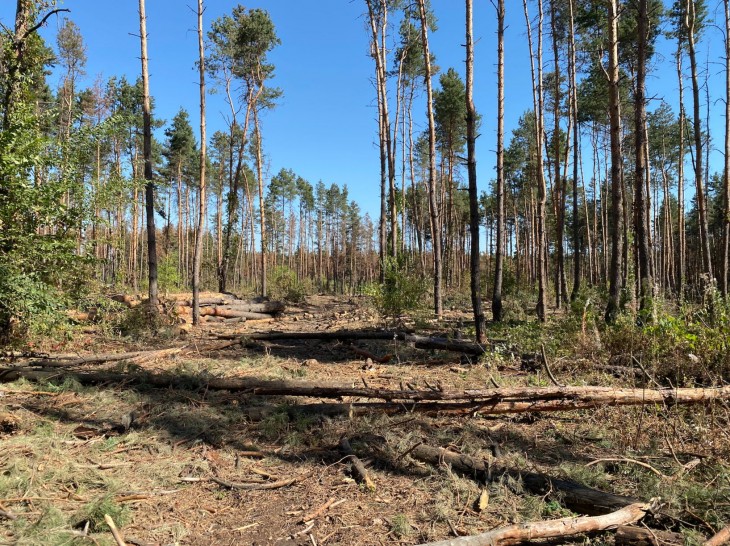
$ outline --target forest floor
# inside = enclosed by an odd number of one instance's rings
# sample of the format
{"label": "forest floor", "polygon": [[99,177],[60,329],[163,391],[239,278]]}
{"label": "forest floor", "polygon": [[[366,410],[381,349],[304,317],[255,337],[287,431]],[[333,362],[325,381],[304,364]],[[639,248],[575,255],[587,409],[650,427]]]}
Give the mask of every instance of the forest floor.
{"label": "forest floor", "polygon": [[[318,400],[190,389],[160,389],[116,384],[88,387],[72,381],[37,383],[21,380],[0,385],[0,544],[116,544],[103,519],[110,514],[128,544],[172,544],[339,545],[418,544],[451,536],[473,534],[511,523],[571,515],[555,494],[536,496],[525,492],[517,479],[496,476],[488,485],[453,471],[448,466],[434,467],[413,459],[408,451],[418,443],[447,448],[511,467],[569,479],[591,487],[644,500],[660,495],[677,518],[689,543],[720,529],[730,521],[730,436],[726,406],[675,406],[607,407],[583,411],[495,416],[428,416],[419,413],[377,414],[337,417],[291,413],[289,406]],[[504,339],[494,351],[475,361],[456,353],[418,350],[400,341],[365,341],[353,343],[310,341],[278,341],[214,350],[221,334],[281,331],[318,331],[382,327],[384,323],[363,300],[315,296],[271,322],[252,321],[236,326],[209,325],[168,341],[134,341],[87,328],[75,334],[72,341],[36,348],[53,353],[107,353],[186,346],[187,352],[137,364],[113,363],[93,368],[126,372],[131,369],[215,376],[333,381],[378,387],[445,385],[452,387],[549,385],[540,367],[527,366],[521,353],[535,348],[529,329],[504,327],[488,335]],[[615,358],[596,341],[585,340],[563,350],[552,368],[559,380],[572,385],[644,386],[643,378],[618,378],[594,370],[594,365]],[[337,446],[344,435],[367,466],[375,485],[374,491],[355,483]],[[282,488],[251,491],[225,488],[209,478],[233,482],[270,483],[298,477],[297,482]],[[469,313],[452,311],[446,315],[451,335]],[[577,544],[613,544],[612,536],[574,539]],[[416,328],[420,334],[437,327],[423,320]],[[364,354],[392,357],[385,364],[367,358]],[[259,407],[259,418],[251,419],[250,407]]]}

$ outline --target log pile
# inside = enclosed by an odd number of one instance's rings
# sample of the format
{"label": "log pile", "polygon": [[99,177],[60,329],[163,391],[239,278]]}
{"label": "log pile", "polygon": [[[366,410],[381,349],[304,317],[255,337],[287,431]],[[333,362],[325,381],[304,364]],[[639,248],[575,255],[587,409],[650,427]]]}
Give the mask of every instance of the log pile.
{"label": "log pile", "polygon": [[[283,313],[285,306],[282,302],[274,301],[254,301],[241,299],[234,295],[210,292],[200,293],[200,314],[204,322],[243,322],[247,320],[268,320],[276,317]],[[163,309],[174,313],[185,323],[192,323],[192,293],[179,293],[160,298]],[[135,308],[142,304],[142,299],[138,296],[119,294],[111,296],[112,299],[130,308]]]}

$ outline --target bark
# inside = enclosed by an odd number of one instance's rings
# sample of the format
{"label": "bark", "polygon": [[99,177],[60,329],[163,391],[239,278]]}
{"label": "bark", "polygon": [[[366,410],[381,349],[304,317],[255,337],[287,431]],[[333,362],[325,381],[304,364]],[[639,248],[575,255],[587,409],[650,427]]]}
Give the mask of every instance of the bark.
{"label": "bark", "polygon": [[373,492],[376,490],[375,484],[371,478],[362,462],[354,452],[347,438],[343,437],[339,443],[339,448],[342,453],[346,455],[346,458],[350,463],[352,467],[352,472],[359,484],[363,484],[368,491]]}
{"label": "bark", "polygon": [[618,42],[618,15],[617,0],[610,0],[609,66],[608,70],[609,88],[609,109],[611,153],[611,215],[612,221],[610,230],[611,240],[611,260],[609,278],[609,297],[605,315],[606,322],[612,323],[616,320],[620,307],[620,294],[622,286],[623,234],[623,221],[622,217],[623,193],[621,130],[621,120],[619,86]]}
{"label": "bark", "polygon": [[154,187],[152,165],[151,109],[150,100],[147,48],[146,18],[145,11],[145,0],[139,0],[140,38],[143,91],[143,130],[144,176],[146,181],[145,192],[146,218],[147,223],[149,298],[150,313],[155,313],[158,300],[158,286],[156,236],[154,209]]}
{"label": "bark", "polygon": [[476,138],[476,129],[477,115],[473,98],[473,68],[474,58],[472,8],[472,0],[466,0],[466,68],[467,152],[468,158],[467,162],[469,186],[470,236],[470,267],[471,297],[475,326],[476,342],[484,343],[484,335],[485,317],[482,309],[481,292],[479,199],[477,183]]}
{"label": "bark", "polygon": [[728,270],[730,266],[730,0],[724,0],[725,10],[725,155],[723,195],[722,244],[722,261],[720,265],[720,289],[724,297],[728,295]]}
{"label": "bark", "polygon": [[537,61],[535,62],[532,43],[532,30],[527,5],[527,0],[523,0],[523,4],[528,36],[528,44],[530,52],[531,72],[533,92],[533,104],[535,116],[536,160],[537,195],[536,208],[536,254],[535,258],[536,262],[538,289],[538,300],[536,308],[536,313],[539,321],[544,322],[546,318],[547,265],[545,217],[546,185],[543,161],[544,109],[542,51],[543,0],[538,0],[538,36]]}
{"label": "bark", "polygon": [[721,546],[730,543],[730,526],[726,526],[712,537],[704,543],[704,546]]}
{"label": "bark", "polygon": [[253,110],[256,147],[255,153],[258,183],[259,197],[260,235],[261,263],[261,296],[265,298],[267,295],[267,267],[266,250],[267,240],[265,214],[263,171],[262,147],[260,127],[257,108],[254,105]]}
{"label": "bark", "polygon": [[503,316],[502,294],[505,227],[504,179],[504,30],[505,8],[504,0],[498,0],[497,9],[498,33],[498,69],[497,73],[498,101],[497,128],[497,161],[496,165],[497,173],[497,217],[495,253],[495,274],[492,307],[493,320],[501,323]]}
{"label": "bark", "polygon": [[615,540],[616,546],[683,546],[685,543],[684,536],[679,533],[657,530],[652,530],[645,528],[626,525],[620,525],[616,531]]}
{"label": "bark", "polygon": [[687,15],[685,19],[685,24],[687,32],[688,50],[690,60],[693,102],[693,129],[695,153],[694,162],[696,196],[699,220],[700,244],[700,251],[702,259],[702,271],[707,277],[707,282],[713,282],[712,258],[711,252],[703,177],[703,142],[700,112],[700,97],[695,46],[695,29],[696,19],[695,6],[693,0],[687,0]]}
{"label": "bark", "polygon": [[685,129],[684,94],[684,90],[682,70],[682,47],[681,36],[678,36],[677,41],[676,65],[678,81],[679,123],[680,128],[678,149],[679,157],[677,167],[678,234],[677,288],[679,299],[682,300],[684,295],[684,287],[686,276],[686,254],[685,231],[684,194],[684,160],[685,156],[684,141]]}
{"label": "bark", "polygon": [[613,529],[618,526],[639,522],[653,507],[653,503],[635,503],[608,514],[597,516],[570,517],[553,520],[522,523],[497,529],[478,535],[445,540],[426,544],[421,546],[506,546],[518,544],[529,543],[537,539],[561,538],[586,533],[595,533]]}
{"label": "bark", "polygon": [[203,0],[198,0],[198,34],[199,56],[199,80],[200,102],[200,136],[201,140],[199,182],[199,200],[198,223],[195,239],[192,286],[193,296],[193,324],[198,325],[200,321],[200,280],[203,245],[203,238],[206,221],[206,162],[207,158],[206,151],[207,138],[206,133],[206,97],[205,74],[205,55],[203,33]]}
{"label": "bark", "polygon": [[436,173],[436,139],[433,106],[432,74],[431,59],[428,37],[428,23],[426,13],[425,0],[418,0],[425,65],[424,76],[427,94],[427,102],[429,154],[428,183],[429,205],[432,237],[434,284],[434,312],[437,318],[441,318],[443,314],[442,293],[442,250],[441,245],[442,237],[440,221],[439,206],[437,200]]}
{"label": "bark", "polygon": [[[576,70],[576,50],[574,16],[573,0],[568,0],[569,12],[569,62],[571,102],[570,108],[573,126],[573,188],[572,195],[573,217],[572,229],[573,233],[573,286],[571,294],[571,302],[576,300],[581,288],[581,271],[582,249],[580,234],[580,222],[578,196],[579,163],[580,137],[579,132]],[[589,263],[592,255],[590,238],[589,234],[587,235]],[[585,221],[588,227],[587,203],[584,196],[584,203],[586,207]],[[592,268],[589,267],[590,272],[592,276]]]}
{"label": "bark", "polygon": [[514,469],[501,467],[488,463],[484,460],[457,453],[441,448],[436,448],[425,445],[418,445],[410,452],[410,456],[416,459],[434,465],[448,464],[456,471],[481,480],[488,480],[496,476],[507,475],[522,481],[525,488],[533,494],[544,495],[548,493],[555,493],[560,496],[561,503],[570,509],[578,513],[592,515],[603,515],[633,505],[638,501],[629,497],[620,496],[586,487],[571,481],[553,478],[545,475],[533,472],[524,472]]}
{"label": "bark", "polygon": [[635,190],[634,217],[638,258],[639,308],[642,313],[641,320],[651,320],[653,309],[653,282],[650,265],[649,225],[648,218],[648,197],[645,183],[648,172],[647,160],[646,103],[646,74],[648,31],[648,23],[647,0],[638,0],[637,55],[637,68],[634,113],[635,159],[635,173],[634,186]]}

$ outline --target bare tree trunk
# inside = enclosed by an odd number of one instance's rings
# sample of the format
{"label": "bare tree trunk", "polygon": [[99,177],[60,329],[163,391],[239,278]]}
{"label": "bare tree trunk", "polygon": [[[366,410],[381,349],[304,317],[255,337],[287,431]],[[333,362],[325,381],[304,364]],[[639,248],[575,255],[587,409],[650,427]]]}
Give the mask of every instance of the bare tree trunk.
{"label": "bare tree trunk", "polygon": [[435,125],[433,107],[432,73],[428,36],[428,23],[426,15],[425,0],[417,0],[419,7],[425,66],[424,77],[427,93],[427,108],[429,128],[429,199],[432,236],[434,283],[434,310],[436,317],[440,319],[443,314],[442,296],[441,292],[442,286],[442,262],[441,235],[439,211],[437,200],[436,177],[436,144]]}
{"label": "bare tree trunk", "polygon": [[200,119],[200,164],[198,228],[196,232],[193,265],[192,293],[193,301],[193,324],[198,326],[200,319],[200,282],[201,256],[203,248],[203,239],[206,221],[206,162],[207,158],[206,149],[206,97],[205,74],[205,55],[203,35],[203,15],[204,9],[203,0],[198,0],[198,35],[199,57]]}
{"label": "bare tree trunk", "polygon": [[677,280],[677,288],[679,299],[682,300],[684,296],[684,285],[686,281],[686,249],[684,195],[684,165],[685,151],[684,147],[685,129],[686,121],[684,107],[684,90],[682,68],[682,45],[680,36],[677,40],[677,48],[676,59],[677,65],[679,108],[679,127],[680,125],[678,150],[679,156],[677,170],[677,189],[678,241]]}
{"label": "bare tree trunk", "polygon": [[497,156],[496,160],[497,174],[497,202],[496,221],[495,270],[494,287],[492,301],[492,307],[493,321],[501,322],[503,317],[502,294],[503,276],[505,216],[504,193],[504,27],[505,9],[504,0],[498,0],[497,6],[498,32],[498,55],[497,76],[498,98],[497,129]]}
{"label": "bare tree trunk", "polygon": [[653,283],[650,264],[649,229],[647,211],[648,206],[645,181],[647,177],[646,116],[646,91],[645,87],[648,33],[648,23],[647,0],[638,0],[637,57],[637,64],[634,115],[635,159],[635,178],[634,182],[635,190],[635,213],[634,217],[638,251],[639,308],[642,313],[642,320],[651,320],[653,291]]}
{"label": "bare tree trunk", "polygon": [[[478,343],[484,342],[484,324],[485,320],[482,308],[480,284],[480,246],[479,235],[480,229],[475,145],[476,141],[476,126],[477,116],[473,98],[473,65],[474,61],[473,34],[472,0],[466,0],[466,105],[468,173],[469,185],[470,233],[470,256],[471,298],[475,323],[476,339]],[[503,20],[503,0],[499,0],[502,8],[501,14]]]}
{"label": "bare tree trunk", "polygon": [[[569,61],[570,83],[570,105],[573,127],[573,181],[572,196],[573,218],[572,226],[573,244],[573,285],[570,298],[573,302],[580,292],[581,284],[581,272],[582,246],[580,236],[580,221],[578,195],[579,175],[579,149],[580,135],[578,119],[578,112],[576,72],[575,30],[574,21],[574,13],[573,0],[568,0],[569,14]],[[587,236],[589,251],[589,263],[591,258],[590,236]],[[587,204],[586,206],[586,226],[588,226]]]}
{"label": "bare tree trunk", "polygon": [[728,292],[728,267],[730,267],[730,0],[724,0],[725,8],[725,166],[723,195],[724,201],[724,206],[722,228],[722,261],[720,275],[720,288],[723,296],[727,296]]}
{"label": "bare tree trunk", "polygon": [[258,182],[259,195],[260,229],[261,267],[261,295],[263,298],[267,297],[267,284],[266,235],[265,210],[264,197],[263,168],[262,148],[260,126],[258,116],[258,110],[254,104],[253,110],[255,135],[256,141],[256,163]]}
{"label": "bare tree trunk", "polygon": [[623,188],[621,138],[621,123],[619,85],[618,43],[618,15],[617,0],[610,0],[609,66],[608,70],[609,86],[609,108],[611,152],[611,217],[613,221],[611,228],[611,259],[609,279],[609,297],[605,317],[606,322],[612,323],[616,320],[620,307],[620,293],[622,286],[621,268],[623,255]]}
{"label": "bare tree trunk", "polygon": [[140,37],[143,91],[143,134],[144,156],[144,174],[146,182],[145,194],[147,227],[149,295],[150,312],[156,312],[158,299],[156,234],[154,212],[154,188],[152,166],[151,113],[148,68],[145,0],[139,0]]}
{"label": "bare tree trunk", "polygon": [[538,194],[536,204],[536,259],[538,290],[538,299],[536,310],[538,320],[544,322],[546,318],[547,264],[545,214],[546,192],[546,185],[543,161],[544,108],[543,87],[542,56],[543,0],[538,0],[538,36],[537,59],[537,72],[535,68],[535,60],[532,47],[532,35],[531,24],[527,7],[527,0],[523,0],[523,4],[528,34],[528,41],[530,52],[531,70],[533,89],[533,100],[535,115],[536,158],[536,173]]}
{"label": "bare tree trunk", "polygon": [[713,282],[712,262],[703,178],[703,148],[700,112],[700,99],[694,36],[696,20],[695,3],[691,0],[687,0],[687,15],[685,21],[688,41],[693,95],[693,107],[694,111],[693,122],[695,153],[695,174],[696,196],[699,219],[699,226],[702,261],[702,272],[708,276],[707,282]]}

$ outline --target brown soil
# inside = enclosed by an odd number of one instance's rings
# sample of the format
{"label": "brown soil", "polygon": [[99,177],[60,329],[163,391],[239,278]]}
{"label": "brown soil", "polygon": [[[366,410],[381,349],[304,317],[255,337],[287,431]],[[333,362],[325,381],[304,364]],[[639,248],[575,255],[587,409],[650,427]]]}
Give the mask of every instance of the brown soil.
{"label": "brown soil", "polygon": [[[729,509],[715,506],[729,491],[727,412],[724,408],[614,408],[546,415],[431,417],[415,414],[358,416],[347,419],[287,413],[287,405],[317,401],[216,392],[132,388],[121,385],[87,388],[76,385],[32,385],[22,381],[0,387],[0,509],[19,519],[0,519],[0,539],[9,544],[114,544],[100,512],[112,514],[128,544],[376,545],[381,544],[416,544],[459,534],[475,534],[507,523],[567,515],[555,496],[537,497],[522,492],[519,482],[506,478],[483,484],[445,468],[432,468],[409,457],[407,451],[419,442],[489,458],[500,456],[500,464],[571,478],[590,486],[647,499],[662,493],[675,511],[694,506],[696,528],[706,534],[719,526]],[[318,296],[271,322],[248,322],[235,328],[211,324],[167,345],[194,347],[198,354],[143,362],[142,369],[197,374],[348,381],[373,386],[427,385],[484,386],[494,377],[508,385],[543,384],[545,380],[507,356],[490,356],[475,364],[457,354],[422,352],[400,342],[360,342],[358,354],[347,344],[332,342],[286,341],[212,351],[221,333],[331,330],[382,326],[381,320],[360,301]],[[144,344],[112,342],[92,332],[75,339],[73,347],[56,347],[56,352],[100,353],[144,348]],[[370,492],[353,481],[337,445],[345,435],[372,475],[377,489]],[[215,477],[228,482],[269,483],[297,477],[301,480],[287,487],[260,491],[228,489],[211,480]],[[595,383],[598,378],[579,364],[560,375],[564,381]],[[585,466],[598,458],[627,458],[644,462],[665,476],[633,463],[611,462]],[[271,411],[263,421],[253,422],[246,415],[252,405]],[[366,359],[362,349],[378,357],[393,355],[385,365]],[[334,503],[309,523],[301,521],[329,501]],[[697,489],[712,488],[718,494],[708,501]],[[450,321],[468,320],[468,314],[453,312]],[[91,522],[87,537],[79,537],[86,521]],[[103,368],[120,370],[131,366],[115,363]]]}

